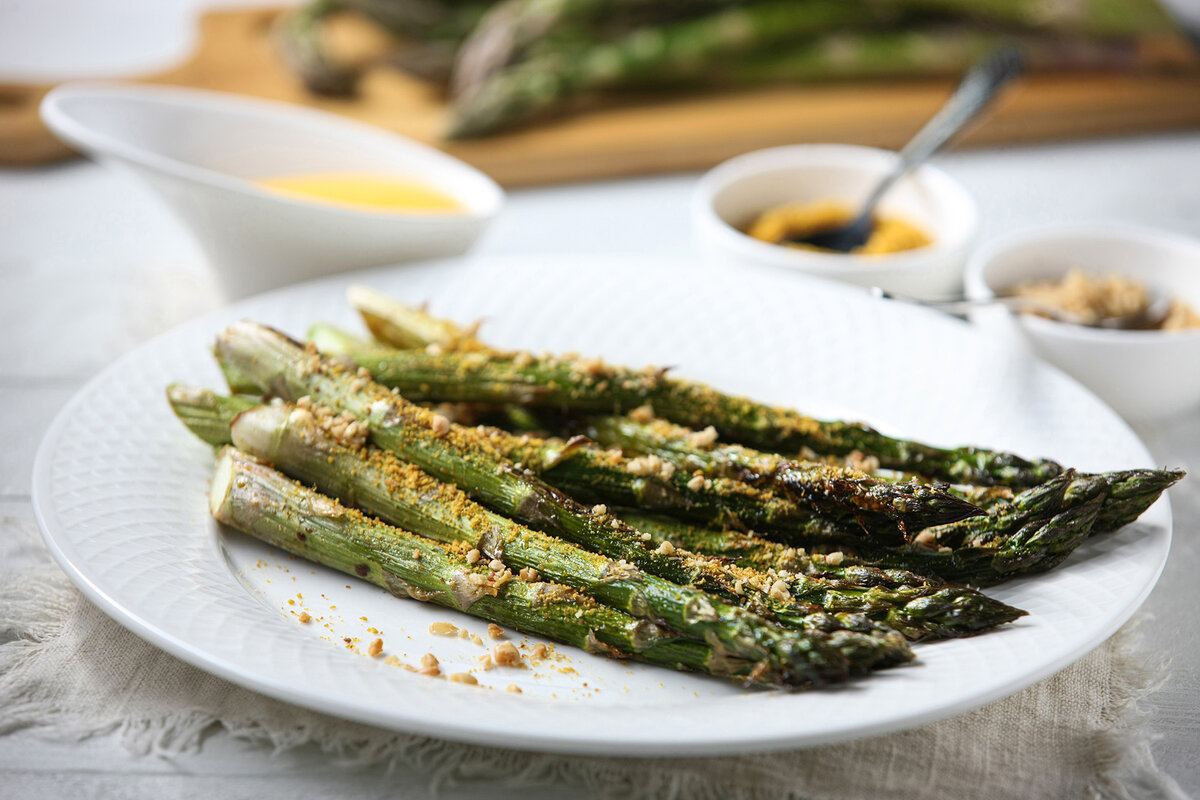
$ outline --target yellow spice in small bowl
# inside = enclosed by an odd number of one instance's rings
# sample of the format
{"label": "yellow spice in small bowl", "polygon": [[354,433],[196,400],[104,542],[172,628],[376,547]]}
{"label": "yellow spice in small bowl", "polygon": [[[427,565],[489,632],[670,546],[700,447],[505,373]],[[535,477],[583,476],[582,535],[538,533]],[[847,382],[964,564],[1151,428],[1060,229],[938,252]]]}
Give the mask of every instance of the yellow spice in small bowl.
{"label": "yellow spice in small bowl", "polygon": [[[765,242],[801,249],[825,252],[835,252],[793,241],[849,223],[856,213],[848,206],[832,201],[821,201],[807,204],[790,204],[774,207],[761,214],[746,230],[747,235]],[[851,252],[855,254],[880,255],[926,247],[933,241],[925,232],[905,220],[894,217],[876,217],[874,229],[865,244]]]}

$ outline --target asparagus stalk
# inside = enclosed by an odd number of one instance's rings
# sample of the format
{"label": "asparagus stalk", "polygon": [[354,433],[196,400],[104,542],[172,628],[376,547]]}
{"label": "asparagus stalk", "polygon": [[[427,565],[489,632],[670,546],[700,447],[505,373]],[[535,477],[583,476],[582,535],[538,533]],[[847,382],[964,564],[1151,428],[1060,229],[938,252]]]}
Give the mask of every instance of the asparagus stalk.
{"label": "asparagus stalk", "polygon": [[732,656],[704,642],[677,636],[650,621],[635,618],[553,583],[515,579],[509,571],[495,571],[482,564],[472,564],[453,549],[371,519],[291,480],[253,458],[228,446],[220,452],[210,495],[210,511],[219,521],[283,550],[365,580],[400,596],[431,602],[528,633],[545,636],[597,654],[641,660],[674,668],[725,676],[743,676],[766,684],[779,683],[779,676],[752,661]]}
{"label": "asparagus stalk", "polygon": [[1017,41],[1031,70],[1043,71],[1085,69],[1128,69],[1138,65],[1138,53],[1134,40],[1126,38],[1101,40],[1039,33],[1021,35],[949,26],[879,31],[845,31],[793,46],[753,52],[738,60],[715,65],[702,79],[708,85],[744,86],[771,83],[807,83],[843,80],[896,79],[958,75],[1004,43]]}
{"label": "asparagus stalk", "polygon": [[[306,396],[366,426],[372,444],[474,494],[485,505],[529,524],[673,582],[731,596],[750,591],[712,560],[690,554],[650,550],[639,532],[606,514],[590,510],[511,466],[484,438],[458,427],[373,382],[366,370],[355,371],[265,327],[246,322],[233,325],[218,336],[216,354],[271,394],[293,401]],[[694,604],[686,617],[668,622],[753,661],[766,661],[770,669],[791,680],[818,682],[845,676],[848,659],[865,657],[847,648],[839,650],[812,634],[783,629],[761,616],[715,598],[709,602]],[[879,649],[864,655],[873,664]]]}
{"label": "asparagus stalk", "polygon": [[1027,460],[1013,454],[972,447],[946,449],[888,436],[860,423],[817,420],[790,409],[776,407],[721,392],[702,384],[667,377],[664,370],[646,369],[638,371],[578,357],[535,357],[527,353],[509,354],[482,352],[434,354],[365,345],[320,325],[309,335],[326,354],[345,356],[369,370],[377,382],[397,389],[408,399],[556,407],[586,413],[628,412],[648,404],[656,415],[698,430],[711,425],[726,439],[770,451],[795,453],[804,450],[842,455],[858,452],[876,457],[882,467],[930,475],[959,483],[1031,486],[1061,473],[1062,466],[1049,460]]}
{"label": "asparagus stalk", "polygon": [[326,17],[342,8],[342,0],[315,0],[306,5],[286,13],[280,18],[273,31],[278,50],[290,69],[298,75],[309,90],[320,95],[342,96],[354,94],[361,70],[351,65],[339,63],[328,53],[323,40],[323,24]]}
{"label": "asparagus stalk", "polygon": [[[917,544],[900,547],[872,547],[867,542],[846,540],[826,547],[835,547],[832,565],[861,566],[906,572],[980,586],[993,585],[1018,575],[1044,572],[1058,565],[1089,535],[1103,500],[1103,481],[1091,481],[1068,497],[1067,490],[1076,476],[1071,472],[1025,492],[1012,504],[990,510],[987,517],[966,520],[922,533]],[[673,521],[648,520],[643,516],[631,516],[632,522],[655,537],[701,553],[731,558],[741,564],[762,569],[789,569],[794,571],[829,570],[830,557],[799,550],[788,541],[771,541],[741,532],[700,528]],[[832,542],[837,532],[829,531],[828,537]]]}
{"label": "asparagus stalk", "polygon": [[1099,37],[1165,33],[1175,30],[1175,25],[1169,16],[1155,0],[1089,0],[1075,3],[1049,4],[1041,0],[899,0],[902,5],[918,10],[940,12],[992,23]]}
{"label": "asparagus stalk", "polygon": [[[637,617],[650,612],[662,616],[654,596],[646,599],[641,582],[657,585],[659,579],[643,575],[631,587],[625,579],[613,580],[620,572],[613,561],[528,529],[472,503],[459,489],[439,482],[418,469],[372,447],[346,448],[317,428],[310,413],[279,406],[242,407],[214,401],[207,390],[173,386],[167,389],[173,408],[194,433],[211,442],[210,432],[225,425],[225,436],[243,450],[271,462],[283,472],[397,526],[446,542],[464,542],[489,558],[501,558],[515,568],[533,568],[549,579],[576,588]],[[744,580],[770,586],[782,574],[798,573],[790,587],[791,599],[835,613],[864,613],[889,625],[912,639],[965,635],[1011,620],[1022,612],[964,589],[947,589],[939,582],[897,572],[885,577],[881,572],[849,567],[827,577],[801,562],[771,564],[775,577],[746,565]],[[783,619],[794,619],[805,610],[771,597],[773,611]],[[933,604],[927,597],[954,599],[957,604]],[[674,602],[678,587],[668,584],[668,602]],[[660,546],[665,537],[657,537],[653,543]]]}

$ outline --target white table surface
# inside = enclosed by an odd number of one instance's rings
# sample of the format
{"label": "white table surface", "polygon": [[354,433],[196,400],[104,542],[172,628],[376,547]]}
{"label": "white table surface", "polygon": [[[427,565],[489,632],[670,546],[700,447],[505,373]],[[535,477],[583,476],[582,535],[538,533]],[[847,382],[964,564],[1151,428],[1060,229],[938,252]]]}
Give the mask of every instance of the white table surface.
{"label": "white table surface", "polygon": [[[196,246],[151,194],[133,180],[82,161],[44,169],[0,171],[0,388],[0,535],[14,526],[33,526],[29,497],[33,451],[54,414],[83,382],[115,357],[159,332],[222,303]],[[985,238],[1022,227],[1046,222],[1109,220],[1140,222],[1200,236],[1200,133],[976,151],[943,156],[937,162],[976,194],[983,212]],[[27,730],[0,736],[0,798],[81,797],[130,798],[195,797],[428,797],[426,775],[343,768],[312,748],[279,756],[217,733],[207,738],[200,752],[176,759],[132,756],[109,737],[78,744],[55,743]],[[1137,428],[1159,463],[1194,471],[1171,494],[1177,520],[1170,563],[1145,607],[1154,617],[1144,629],[1148,649],[1170,654],[1175,664],[1170,678],[1149,703],[1158,761],[1188,792],[1200,796],[1200,636],[1196,574],[1200,573],[1200,415],[1197,411]],[[493,254],[552,252],[693,254],[686,204],[696,175],[674,175],[516,191],[503,215],[479,245],[478,252]],[[0,75],[40,77],[89,69],[101,72],[128,68],[127,51],[115,47],[86,57],[64,42],[55,61],[29,47],[30,38],[14,35],[14,21],[33,27],[47,6],[64,12],[64,0],[3,0],[0,4]],[[186,50],[188,36],[179,30],[179,12],[137,17],[146,63]],[[468,787],[442,796],[496,796],[495,787]],[[136,17],[147,5],[125,0],[105,6]],[[174,32],[174,39],[145,34],[153,24]],[[21,563],[29,554],[7,552],[0,542],[0,553]],[[513,793],[522,797],[558,796],[553,787],[541,793]]]}

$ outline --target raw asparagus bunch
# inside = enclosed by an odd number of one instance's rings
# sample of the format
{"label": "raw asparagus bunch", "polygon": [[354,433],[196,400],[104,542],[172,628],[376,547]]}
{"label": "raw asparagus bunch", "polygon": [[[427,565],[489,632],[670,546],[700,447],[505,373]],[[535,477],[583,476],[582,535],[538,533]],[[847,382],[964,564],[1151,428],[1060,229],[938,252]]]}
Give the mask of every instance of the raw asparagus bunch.
{"label": "raw asparagus bunch", "polygon": [[671,3],[662,3],[649,0],[506,0],[495,5],[482,19],[463,43],[454,70],[451,93],[459,94],[482,82],[501,69],[526,57],[540,45],[552,40],[559,45],[566,42],[584,45],[589,41],[647,25],[667,23],[729,6],[728,0],[677,0]]}
{"label": "raw asparagus bunch", "polygon": [[[1130,66],[1134,61],[1128,38],[1134,34],[1170,30],[1170,22],[1153,3],[1142,0],[1098,0],[1048,14],[1038,0],[1020,3],[965,3],[960,0],[901,0],[889,3],[760,2],[716,4],[679,19],[649,20],[604,37],[594,24],[595,2],[510,0],[485,17],[460,50],[452,92],[455,101],[451,137],[476,136],[521,123],[563,105],[566,101],[598,90],[727,85],[958,74],[1000,44],[1019,35],[1031,65],[1041,68]],[[1010,29],[996,32],[997,23]]]}
{"label": "raw asparagus bunch", "polygon": [[[585,507],[512,467],[485,439],[399,397],[371,380],[369,373],[334,362],[266,327],[243,321],[219,334],[215,351],[219,359],[275,396],[291,400],[309,397],[340,414],[347,414],[358,433],[364,425],[371,442],[443,480],[472,492],[483,504],[521,521],[671,581],[731,597],[753,593],[714,561],[690,553],[648,549],[640,532],[605,513]],[[709,603],[693,605],[690,613],[670,622],[703,633],[705,640],[755,661],[766,661],[770,669],[798,680],[818,682],[846,674],[846,659],[853,654],[841,651],[837,660],[811,636],[780,628],[765,618],[713,597]]]}
{"label": "raw asparagus bunch", "polygon": [[681,637],[646,619],[637,619],[594,601],[566,587],[538,580],[528,581],[477,563],[473,564],[454,549],[373,520],[291,480],[248,455],[228,446],[220,452],[210,495],[211,514],[220,521],[283,550],[368,581],[402,597],[434,603],[519,630],[565,642],[595,654],[637,659],[674,668],[725,676],[740,676],[765,684],[783,685],[785,676],[701,641]]}
{"label": "raw asparagus bunch", "polygon": [[[719,8],[713,12],[659,26],[644,26],[604,41],[568,41],[556,47],[536,48],[524,59],[489,72],[476,66],[478,48],[485,47],[488,39],[504,37],[505,32],[486,28],[476,33],[461,53],[455,85],[451,139],[481,135],[532,118],[574,95],[651,81],[658,85],[692,80],[704,74],[712,62],[820,33],[882,24],[895,18],[881,5],[818,0],[797,3],[790,0],[761,0]],[[506,18],[491,25],[512,27],[520,24]]]}
{"label": "raw asparagus bunch", "polygon": [[[600,601],[637,616],[663,616],[658,595],[650,592],[664,582],[641,573],[632,581],[619,577],[624,570],[611,560],[525,528],[470,501],[462,492],[373,447],[349,447],[335,441],[316,425],[312,413],[279,405],[253,407],[251,400],[217,398],[207,391],[173,385],[167,394],[176,412],[195,434],[215,445],[231,440],[245,451],[269,461],[285,473],[395,525],[447,543],[460,542],[516,568],[536,570],[546,578],[584,591]],[[824,614],[864,613],[913,639],[968,635],[1017,618],[1021,612],[970,590],[951,587],[910,574],[893,573],[886,585],[875,575],[847,572],[828,578],[815,574],[815,570],[780,564],[773,579],[763,570],[747,569],[736,573],[749,583],[773,585],[780,575],[798,574],[790,582],[791,602],[770,596],[772,614],[789,624],[829,630]],[[677,602],[679,587],[666,584],[667,603]],[[843,619],[852,631],[864,627],[860,621]],[[809,603],[823,609],[810,618]],[[244,403],[245,413],[234,410]]]}
{"label": "raw asparagus bunch", "polygon": [[536,357],[527,353],[397,351],[390,348],[357,345],[317,329],[319,347],[326,353],[351,358],[386,386],[394,387],[409,399],[557,408],[582,413],[629,412],[646,405],[658,416],[700,431],[710,425],[725,439],[774,452],[798,453],[806,449],[823,454],[845,455],[856,452],[876,457],[882,467],[927,475],[959,483],[1030,486],[1062,473],[1062,466],[1050,460],[1027,460],[1013,454],[972,447],[942,448],[885,435],[861,423],[816,420],[799,412],[729,395],[702,384],[668,377],[665,370],[648,368],[640,371],[577,357]]}
{"label": "raw asparagus bunch", "polygon": [[964,0],[876,0],[872,2],[757,0],[682,0],[668,4],[638,0],[364,0],[316,0],[284,17],[277,36],[285,59],[316,93],[352,94],[359,71],[330,57],[323,44],[325,20],[335,12],[356,12],[395,37],[397,45],[389,61],[422,78],[447,85],[453,102],[450,136],[477,136],[521,124],[598,93],[628,90],[692,89],[791,82],[948,75],[958,73],[1003,41],[1019,40],[1034,68],[1128,68],[1139,64],[1135,37],[1173,32],[1173,24],[1153,0],[1097,0],[1052,4],[1039,0],[968,2]]}

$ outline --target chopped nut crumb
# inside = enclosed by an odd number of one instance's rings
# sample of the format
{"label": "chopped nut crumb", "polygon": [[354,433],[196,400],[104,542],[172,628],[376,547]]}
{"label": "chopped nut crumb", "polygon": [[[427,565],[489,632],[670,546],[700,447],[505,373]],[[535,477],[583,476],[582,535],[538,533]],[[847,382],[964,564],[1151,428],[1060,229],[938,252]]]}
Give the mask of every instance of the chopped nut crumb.
{"label": "chopped nut crumb", "polygon": [[532,658],[542,659],[546,658],[548,651],[547,646],[543,643],[538,642],[534,645],[531,651]]}
{"label": "chopped nut crumb", "polygon": [[470,638],[473,643],[483,647],[483,641],[481,637],[475,634],[471,634]]}
{"label": "chopped nut crumb", "polygon": [[702,430],[689,433],[686,438],[690,446],[701,449],[711,447],[717,440],[718,434],[714,426],[710,425]]}
{"label": "chopped nut crumb", "polygon": [[531,567],[525,567],[520,570],[519,575],[521,579],[530,582],[537,582],[540,576],[537,570]]}
{"label": "chopped nut crumb", "polygon": [[382,639],[375,639],[368,645],[367,654],[370,657],[374,657],[380,654],[383,649],[383,643]]}
{"label": "chopped nut crumb", "polygon": [[647,532],[643,532],[639,535],[642,541],[649,541],[652,539],[652,535]]}
{"label": "chopped nut crumb", "polygon": [[844,557],[844,553],[840,551],[836,551],[828,554],[825,558],[826,563],[835,566],[840,565],[843,561]]}
{"label": "chopped nut crumb", "polygon": [[487,627],[487,632],[490,638],[495,639],[500,639],[504,633],[504,629],[494,623],[489,623]]}
{"label": "chopped nut crumb", "polygon": [[415,560],[420,560],[421,556],[421,550],[414,549],[411,557]]}
{"label": "chopped nut crumb", "polygon": [[429,627],[429,633],[440,636],[453,636],[460,630],[453,624],[446,622],[434,622]]}
{"label": "chopped nut crumb", "polygon": [[602,504],[597,504],[592,507],[592,513],[596,515],[602,516],[607,514],[608,510],[606,505]]}
{"label": "chopped nut crumb", "polygon": [[491,571],[497,572],[501,571],[506,568],[504,562],[498,559],[493,559],[489,562],[488,566]]}
{"label": "chopped nut crumb", "polygon": [[480,668],[486,671],[490,670],[495,666],[496,666],[490,654],[484,654],[486,655],[479,656],[477,660],[480,666]]}
{"label": "chopped nut crumb", "polygon": [[432,433],[435,437],[439,437],[443,436],[449,432],[451,428],[451,422],[445,417],[439,414],[433,414],[431,422]]}
{"label": "chopped nut crumb", "polygon": [[521,662],[521,656],[515,645],[508,641],[504,641],[493,646],[491,650],[491,657],[497,666],[511,667],[518,666]]}
{"label": "chopped nut crumb", "polygon": [[298,615],[298,619],[300,623],[305,624],[310,623],[312,619],[311,615],[307,611],[303,611]]}
{"label": "chopped nut crumb", "polygon": [[477,549],[473,548],[467,552],[465,558],[468,564],[473,565],[479,561],[481,557],[481,552]]}
{"label": "chopped nut crumb", "polygon": [[705,487],[705,478],[701,475],[694,475],[686,484],[688,489],[692,491],[699,491]]}
{"label": "chopped nut crumb", "polygon": [[672,543],[668,540],[664,540],[654,552],[661,555],[672,555],[676,549]]}
{"label": "chopped nut crumb", "polygon": [[460,683],[471,685],[478,685],[478,682],[474,676],[468,673],[459,672],[461,673],[453,673],[448,676],[448,678],[451,682]]}
{"label": "chopped nut crumb", "polygon": [[510,684],[506,687],[506,691],[512,693],[523,693],[523,691],[518,685],[514,684]]}
{"label": "chopped nut crumb", "polygon": [[788,584],[784,581],[780,579],[775,580],[768,591],[768,596],[773,599],[780,601],[786,601],[790,599],[788,588]]}
{"label": "chopped nut crumb", "polygon": [[651,405],[647,404],[638,407],[629,412],[628,416],[637,423],[646,424],[654,420],[654,411]]}

